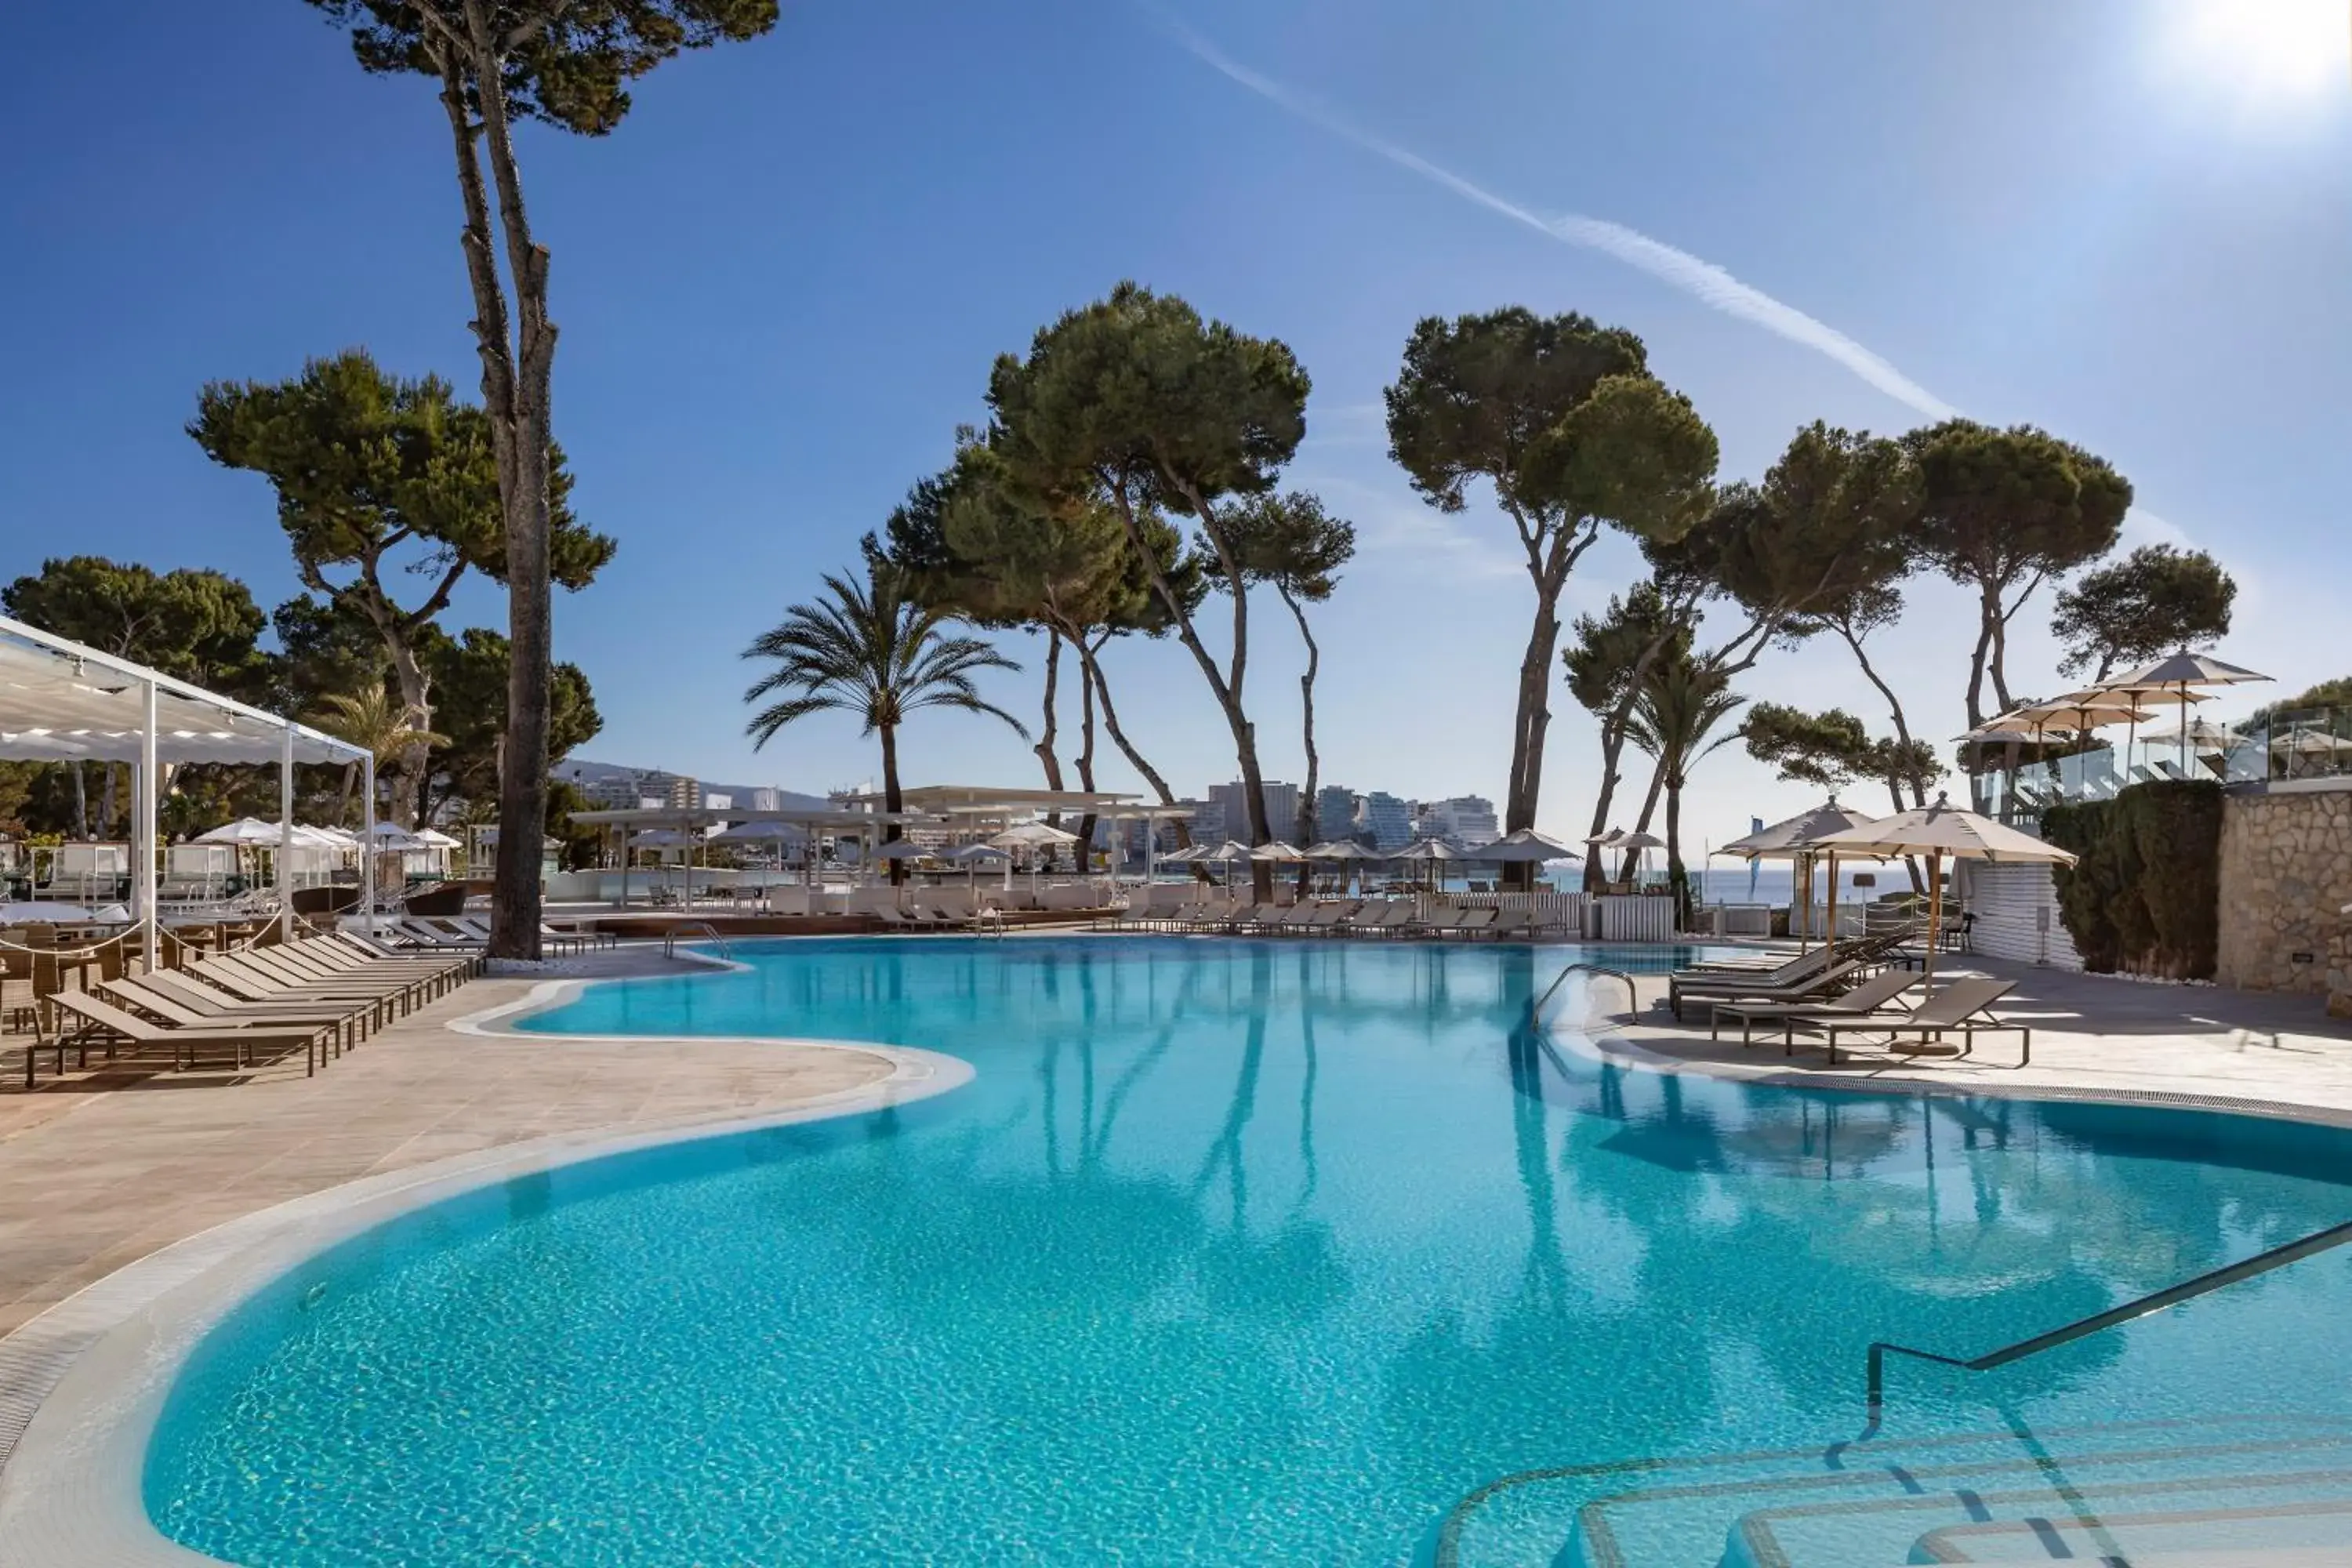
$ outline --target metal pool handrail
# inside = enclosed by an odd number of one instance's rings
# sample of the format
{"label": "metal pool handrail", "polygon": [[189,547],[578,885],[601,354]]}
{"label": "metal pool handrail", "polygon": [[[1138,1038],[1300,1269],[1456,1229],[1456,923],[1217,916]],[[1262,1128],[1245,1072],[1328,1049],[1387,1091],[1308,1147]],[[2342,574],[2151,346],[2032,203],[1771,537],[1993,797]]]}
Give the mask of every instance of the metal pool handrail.
{"label": "metal pool handrail", "polygon": [[1866,1370],[1867,1422],[1863,1436],[1865,1440],[1879,1431],[1884,1404],[1884,1363],[1888,1354],[1901,1355],[1974,1373],[1999,1368],[2168,1308],[2352,1241],[2352,1222],[2345,1222],[2091,1316],[1974,1358],[1956,1358],[1883,1341],[1868,1346]]}
{"label": "metal pool handrail", "polygon": [[1539,1018],[1541,1011],[1559,987],[1570,976],[1580,972],[1614,977],[1626,986],[1630,1013],[1638,1010],[1638,995],[1633,979],[1629,973],[1616,969],[1592,963],[1578,963],[1565,967],[1538,998],[1530,1003],[1529,1015],[1530,1023]]}
{"label": "metal pool handrail", "polygon": [[673,924],[666,932],[664,938],[664,952],[666,958],[673,958],[676,942],[682,933],[699,931],[716,947],[722,956],[731,961],[731,952],[724,938],[709,921],[694,921]]}

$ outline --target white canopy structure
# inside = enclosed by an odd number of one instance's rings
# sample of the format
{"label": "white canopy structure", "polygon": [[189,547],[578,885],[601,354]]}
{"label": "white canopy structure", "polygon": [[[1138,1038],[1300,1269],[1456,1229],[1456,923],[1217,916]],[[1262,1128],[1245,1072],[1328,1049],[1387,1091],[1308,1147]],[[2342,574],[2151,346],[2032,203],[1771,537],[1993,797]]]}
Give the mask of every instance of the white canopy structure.
{"label": "white canopy structure", "polygon": [[[157,911],[157,809],[164,767],[183,763],[277,764],[281,774],[277,844],[282,852],[297,843],[293,820],[294,766],[298,763],[358,764],[367,782],[362,796],[373,825],[374,757],[368,750],[141,665],[66,639],[14,619],[0,616],[0,760],[58,763],[90,761],[128,763],[133,771],[133,918],[144,927],[151,954]],[[277,856],[280,908],[290,920],[291,855]]]}

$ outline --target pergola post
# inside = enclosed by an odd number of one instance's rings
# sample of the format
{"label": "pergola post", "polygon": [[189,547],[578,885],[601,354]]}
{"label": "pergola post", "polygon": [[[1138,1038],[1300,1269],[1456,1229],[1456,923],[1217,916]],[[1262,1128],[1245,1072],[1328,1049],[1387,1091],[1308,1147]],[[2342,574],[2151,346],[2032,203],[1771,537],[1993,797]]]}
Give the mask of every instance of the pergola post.
{"label": "pergola post", "polygon": [[289,724],[281,728],[280,769],[280,831],[276,874],[277,889],[281,908],[280,921],[285,940],[293,940],[291,837],[295,794],[294,730]]}
{"label": "pergola post", "polygon": [[362,903],[366,928],[372,937],[377,931],[374,867],[377,849],[376,837],[374,755],[371,751],[362,760],[363,784],[363,823],[362,865]]}
{"label": "pergola post", "polygon": [[141,927],[144,970],[152,973],[160,967],[160,930],[156,863],[160,783],[157,688],[152,679],[142,682],[142,717],[134,816],[135,860],[133,884],[134,915]]}

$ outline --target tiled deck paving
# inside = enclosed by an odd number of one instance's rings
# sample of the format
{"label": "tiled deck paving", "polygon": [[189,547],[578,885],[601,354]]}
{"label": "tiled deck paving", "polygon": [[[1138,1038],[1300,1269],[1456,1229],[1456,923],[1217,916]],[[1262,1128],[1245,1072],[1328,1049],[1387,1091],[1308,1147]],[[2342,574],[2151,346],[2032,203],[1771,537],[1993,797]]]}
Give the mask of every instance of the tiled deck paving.
{"label": "tiled deck paving", "polygon": [[1974,1060],[1925,1056],[1915,1062],[1872,1049],[1865,1036],[1842,1036],[1839,1067],[1830,1068],[1819,1038],[1800,1035],[1794,1057],[1784,1057],[1780,1038],[1759,1025],[1757,1044],[1742,1049],[1736,1025],[1727,1025],[1725,1041],[1710,1042],[1705,1010],[1692,1007],[1687,1023],[1677,1026],[1664,1007],[1664,978],[1640,981],[1640,1011],[1628,1022],[1621,987],[1612,981],[1595,984],[1593,1034],[1710,1070],[1793,1075],[1808,1081],[1856,1085],[1925,1082],[1981,1092],[2030,1096],[2038,1091],[2226,1099],[2305,1109],[2328,1121],[2352,1121],[2352,1021],[2330,1017],[2315,997],[2154,984],[2063,972],[1981,957],[1958,957],[1938,974],[1982,974],[2015,981],[2017,988],[1995,1006],[2001,1017],[2032,1025],[2032,1066],[2020,1069],[2015,1035],[1981,1037]]}
{"label": "tiled deck paving", "polygon": [[[222,1073],[156,1071],[152,1058],[52,1079],[26,1094],[18,1075],[0,1095],[0,1334],[10,1331],[88,1284],[157,1248],[228,1219],[346,1181],[543,1135],[608,1127],[619,1130],[775,1110],[875,1081],[892,1070],[886,1058],[852,1052],[728,1041],[662,1042],[658,1047],[459,1034],[447,1022],[525,996],[534,981],[483,978],[465,985],[307,1079],[300,1062],[262,1068],[236,1082]],[[657,953],[623,953],[616,961],[636,973],[670,967]]]}

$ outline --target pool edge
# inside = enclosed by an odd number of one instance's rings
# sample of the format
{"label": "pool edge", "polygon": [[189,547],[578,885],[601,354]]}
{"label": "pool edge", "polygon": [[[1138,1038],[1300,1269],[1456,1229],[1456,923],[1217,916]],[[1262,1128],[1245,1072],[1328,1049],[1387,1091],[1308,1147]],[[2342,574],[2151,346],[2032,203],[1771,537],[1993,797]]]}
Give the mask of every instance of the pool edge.
{"label": "pool edge", "polygon": [[[111,1568],[223,1568],[220,1561],[173,1542],[155,1529],[146,1511],[141,1484],[155,1421],[187,1355],[247,1297],[302,1261],[359,1233],[449,1197],[512,1178],[687,1140],[724,1137],[906,1105],[961,1087],[976,1075],[971,1062],[941,1052],[866,1042],[749,1036],[727,1037],[737,1043],[859,1053],[891,1063],[891,1072],[869,1083],[754,1115],[707,1114],[646,1127],[556,1133],[347,1182],[241,1215],[158,1249],[95,1281],[0,1338],[0,1562],[28,1568],[107,1563]],[[505,1035],[521,1016],[557,1005],[598,979],[541,981],[521,998],[483,1008],[443,1026],[459,1034]],[[543,1042],[711,1043],[719,1037],[530,1034]],[[741,966],[699,954],[716,971]]]}

